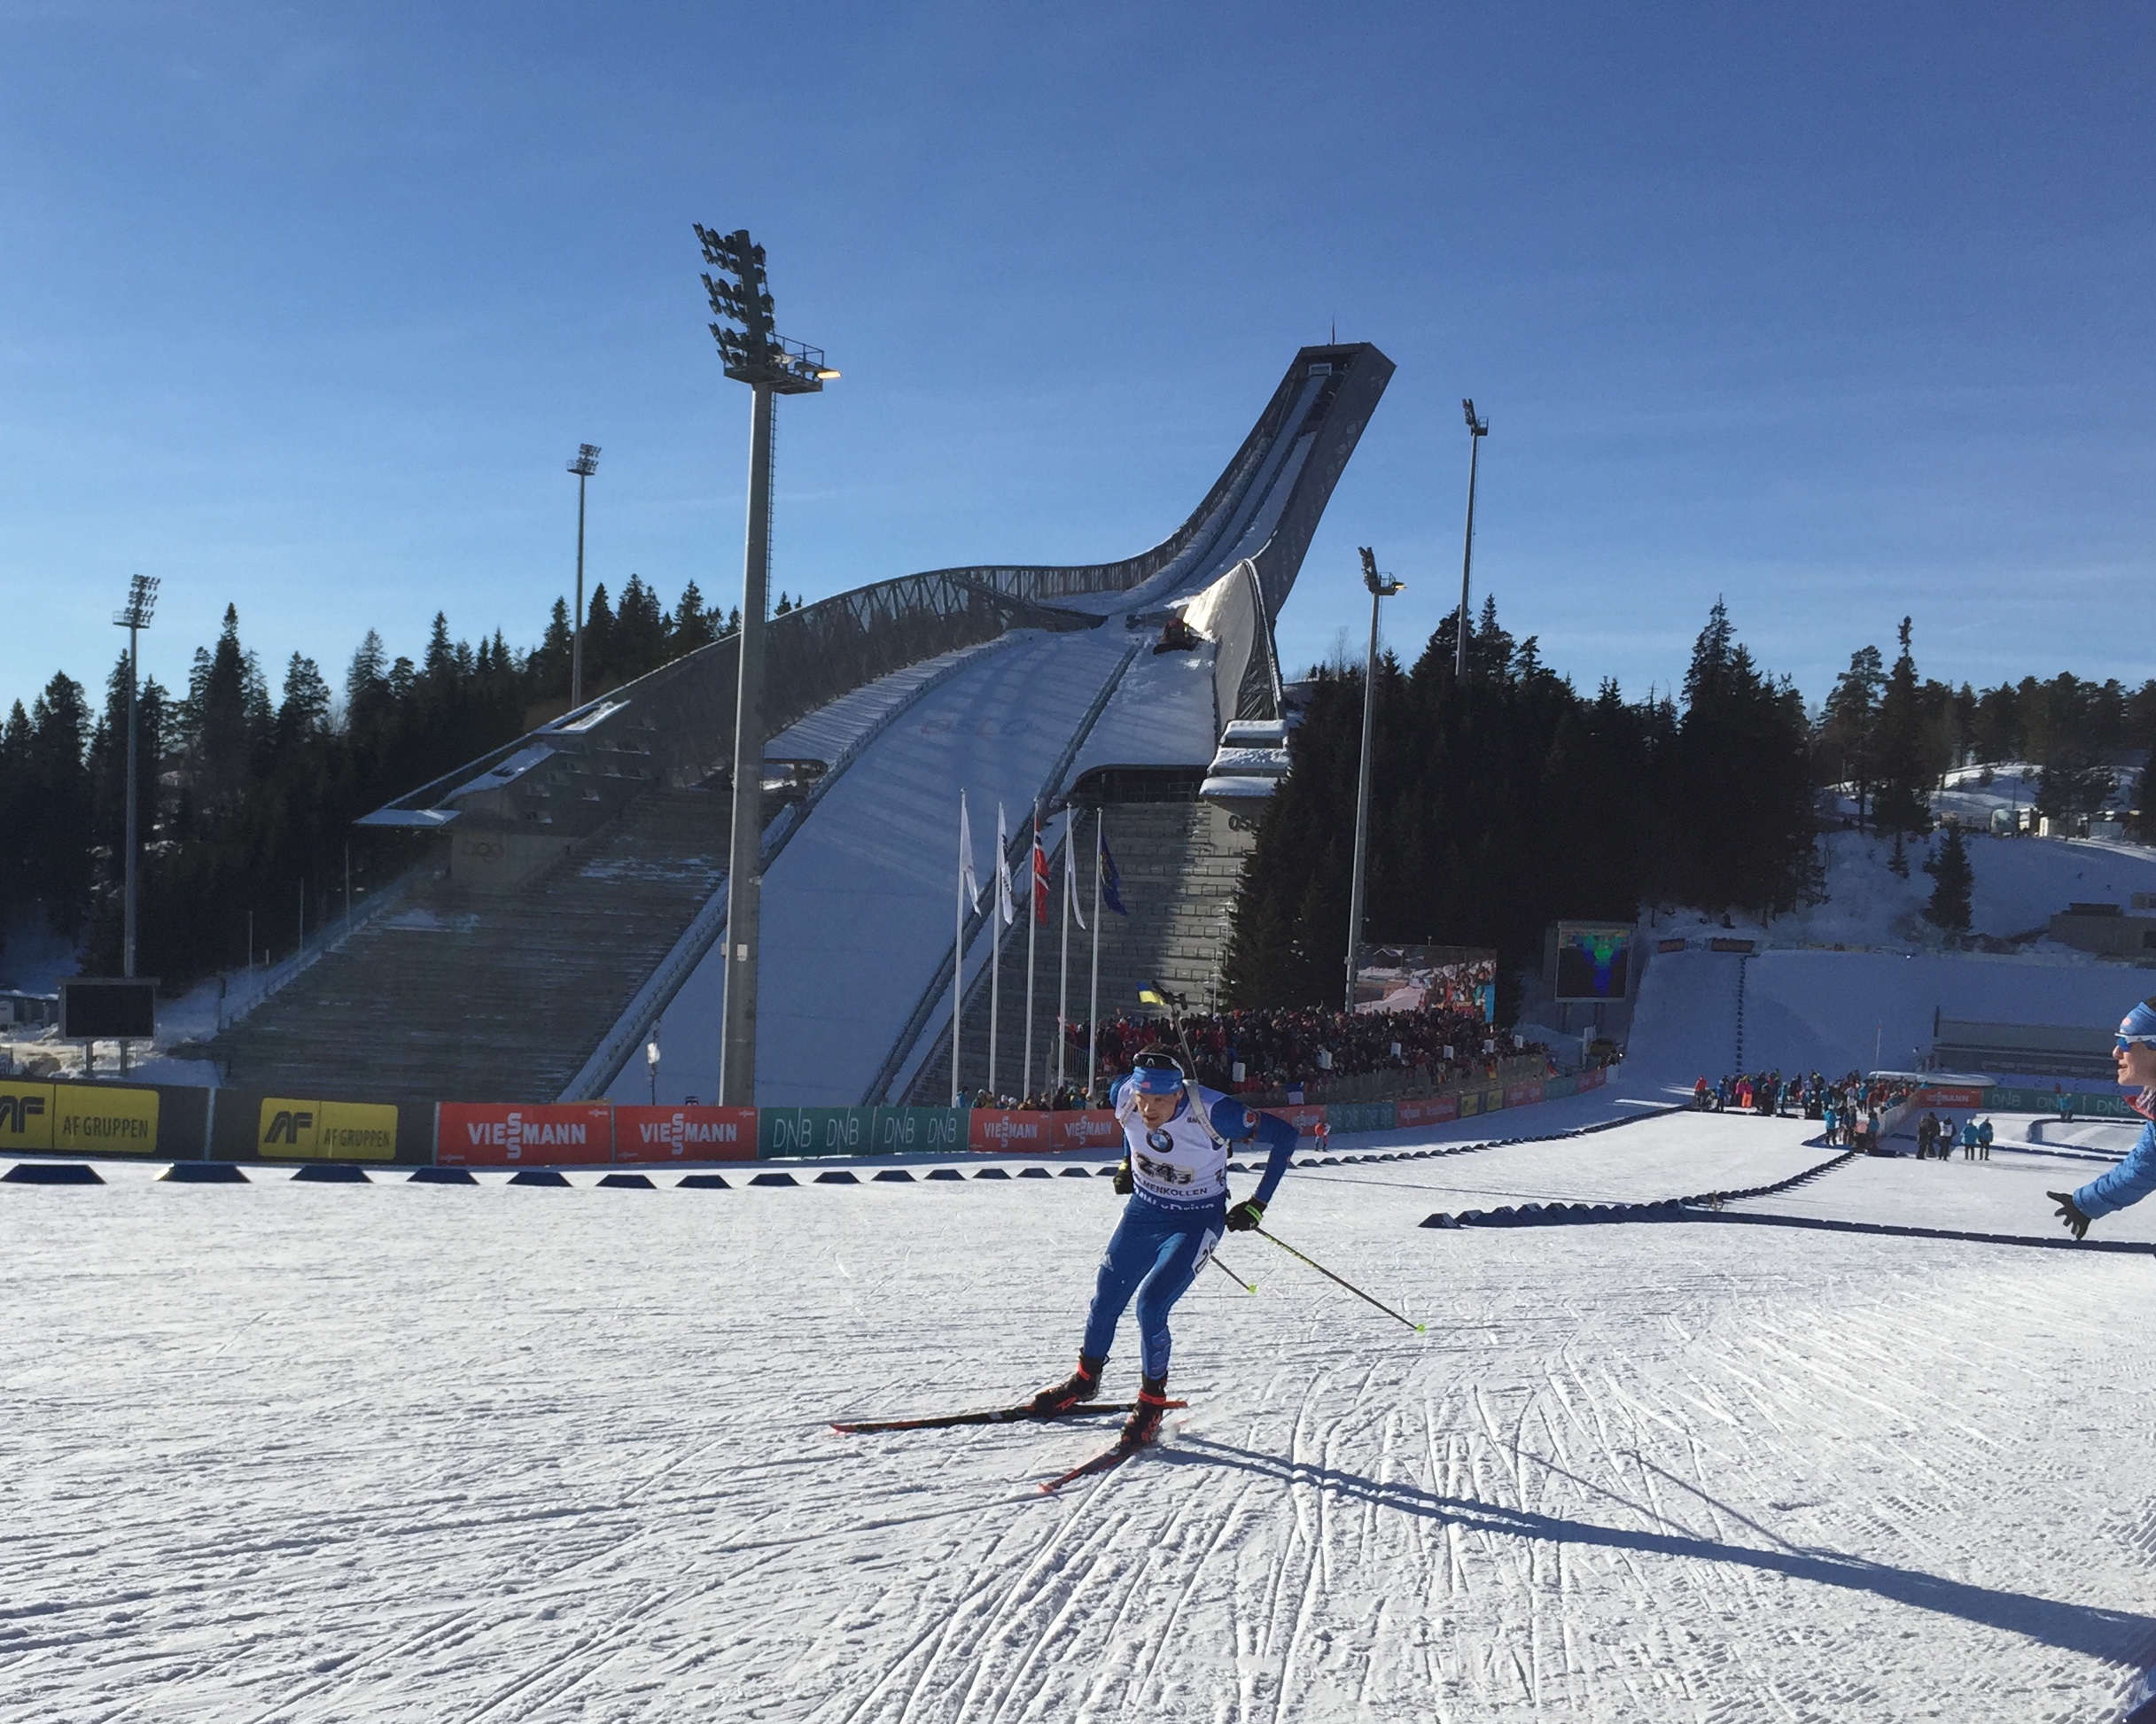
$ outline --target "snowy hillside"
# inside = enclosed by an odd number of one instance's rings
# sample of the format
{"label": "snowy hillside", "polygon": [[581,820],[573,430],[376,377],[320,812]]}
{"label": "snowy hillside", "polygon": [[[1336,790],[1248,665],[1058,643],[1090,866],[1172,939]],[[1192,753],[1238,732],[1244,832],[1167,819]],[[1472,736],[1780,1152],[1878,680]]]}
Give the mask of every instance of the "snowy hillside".
{"label": "snowy hillside", "polygon": [[[2156,1639],[2143,1472],[2156,1286],[2144,1259],[2053,1247],[2043,1190],[2097,1169],[2002,1152],[1991,1163],[1857,1162],[1732,1215],[1924,1223],[2028,1238],[2027,1246],[1701,1221],[1436,1232],[1425,1215],[1530,1200],[1660,1196],[1779,1177],[1824,1160],[1796,1123],[1680,1116],[1575,1141],[1292,1172],[1268,1223],[1431,1325],[1422,1336],[1389,1323],[1260,1239],[1231,1239],[1224,1254],[1259,1294],[1209,1272],[1179,1309],[1173,1386],[1191,1401],[1159,1450],[1063,1498],[1033,1487],[1102,1442],[1098,1425],[839,1438],[829,1417],[994,1404],[1067,1370],[1097,1250],[1119,1207],[1103,1179],[690,1192],[303,1184],[175,1188],[125,1168],[102,1190],[0,1185],[10,1449],[0,1558],[0,1718],[610,1720],[899,1724],[1066,1720],[2012,1720],[2107,1719]],[[2156,1239],[2156,1212],[2099,1223],[2105,1239]],[[1108,1386],[1135,1386],[1127,1335]]]}
{"label": "snowy hillside", "polygon": [[[1726,929],[1719,918],[1686,911],[1650,915],[1648,933],[1659,936],[1737,933],[1782,946],[1841,944],[1907,949],[1939,948],[1942,936],[1921,916],[1934,883],[1921,866],[1934,840],[1913,841],[1905,846],[1908,876],[1897,877],[1891,870],[1892,842],[1853,830],[1827,834],[1826,901],[1763,922],[1746,921]],[[2134,892],[2156,892],[2156,850],[2124,843],[1970,835],[1965,838],[1973,875],[1972,934],[2004,942],[2034,935],[2022,948],[2041,954],[2082,957],[2041,936],[2051,915],[2074,902],[2108,901],[2128,908]]]}

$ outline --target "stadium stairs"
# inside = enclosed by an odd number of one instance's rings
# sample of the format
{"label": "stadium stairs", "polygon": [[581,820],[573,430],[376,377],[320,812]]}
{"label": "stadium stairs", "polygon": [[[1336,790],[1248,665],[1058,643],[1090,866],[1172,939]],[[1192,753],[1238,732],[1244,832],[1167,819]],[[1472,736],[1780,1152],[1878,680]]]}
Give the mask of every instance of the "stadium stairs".
{"label": "stadium stairs", "polygon": [[400,910],[370,924],[202,1050],[229,1085],[264,1092],[370,1099],[550,1099],[559,1093],[722,878],[728,821],[728,797],[703,788],[649,791],[543,873],[511,892],[475,893],[444,877],[414,889]]}
{"label": "stadium stairs", "polygon": [[[1150,1016],[1138,992],[1156,981],[1187,998],[1193,1011],[1212,1011],[1218,1002],[1234,894],[1255,836],[1245,817],[1210,804],[1187,802],[1109,804],[1106,809],[1108,842],[1119,872],[1127,918],[1103,910],[1100,991],[1101,1018]],[[1060,899],[1051,904],[1049,926],[1040,930],[1036,960],[1033,1085],[1024,1082],[1026,929],[1022,899],[1020,921],[1005,934],[997,1087],[1013,1096],[1053,1081],[1060,933]],[[985,976],[969,991],[962,1032],[964,1075],[972,1089],[985,1083],[991,990]],[[1092,941],[1073,924],[1071,930],[1070,1016],[1082,1021],[1087,1012]],[[916,1106],[946,1102],[951,1090],[948,1043],[924,1067],[911,1093]],[[1091,917],[1091,814],[1079,819],[1080,903]],[[1066,1067],[1072,1082],[1085,1081],[1081,1052]],[[1055,890],[1062,890],[1061,858],[1055,864]]]}

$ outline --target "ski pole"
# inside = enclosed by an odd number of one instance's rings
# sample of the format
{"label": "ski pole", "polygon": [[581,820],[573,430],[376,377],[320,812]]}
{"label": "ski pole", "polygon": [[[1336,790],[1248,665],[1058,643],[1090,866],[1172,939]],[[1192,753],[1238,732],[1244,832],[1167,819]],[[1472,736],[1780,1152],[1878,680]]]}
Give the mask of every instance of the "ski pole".
{"label": "ski pole", "polygon": [[1217,1255],[1210,1255],[1208,1260],[1226,1273],[1244,1291],[1255,1294],[1258,1290],[1255,1284],[1247,1282],[1238,1274],[1219,1260]]}
{"label": "ski pole", "polygon": [[1354,1285],[1298,1250],[1259,1226],[1252,1230],[1365,1301],[1419,1332],[1426,1332],[1426,1325],[1413,1322]]}

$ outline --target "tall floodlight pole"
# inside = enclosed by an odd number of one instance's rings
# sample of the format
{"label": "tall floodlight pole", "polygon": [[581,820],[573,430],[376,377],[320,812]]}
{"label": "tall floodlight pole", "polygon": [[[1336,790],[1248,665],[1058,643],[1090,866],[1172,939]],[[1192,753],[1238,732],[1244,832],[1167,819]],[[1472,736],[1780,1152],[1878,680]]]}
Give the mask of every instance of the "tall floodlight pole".
{"label": "tall floodlight pole", "polygon": [[1467,642],[1470,625],[1469,604],[1475,493],[1480,440],[1489,433],[1489,420],[1477,417],[1472,399],[1464,399],[1462,404],[1471,443],[1470,480],[1465,532],[1461,597],[1456,636],[1456,680],[1465,679]]}
{"label": "tall floodlight pole", "polygon": [[583,704],[582,638],[584,621],[584,564],[586,508],[586,488],[588,478],[595,473],[600,447],[587,443],[580,445],[578,454],[568,463],[567,471],[579,478],[579,512],[575,581],[575,607],[572,627],[571,706],[572,710]]}
{"label": "tall floodlight pole", "polygon": [[741,620],[728,895],[724,1008],[720,1087],[722,1106],[754,1106],[762,812],[764,638],[769,572],[773,422],[776,396],[817,392],[839,373],[825,365],[823,352],[776,336],[764,252],[743,229],[722,235],[696,225],[705,262],[722,273],[702,276],[716,321],[711,325],[728,377],[750,384],[752,392],[748,512]]}
{"label": "tall floodlight pole", "polygon": [[138,821],[137,714],[139,681],[138,633],[150,625],[160,585],[159,577],[132,576],[126,604],[113,617],[114,625],[128,629],[128,740],[126,769],[123,934],[122,975],[132,979],[136,974]]}
{"label": "tall floodlight pole", "polygon": [[1358,949],[1363,931],[1367,821],[1373,753],[1375,675],[1381,599],[1396,595],[1405,584],[1377,571],[1372,547],[1359,548],[1366,586],[1372,595],[1371,625],[1366,665],[1364,711],[1356,816],[1346,969],[1345,1009],[1352,1013]]}

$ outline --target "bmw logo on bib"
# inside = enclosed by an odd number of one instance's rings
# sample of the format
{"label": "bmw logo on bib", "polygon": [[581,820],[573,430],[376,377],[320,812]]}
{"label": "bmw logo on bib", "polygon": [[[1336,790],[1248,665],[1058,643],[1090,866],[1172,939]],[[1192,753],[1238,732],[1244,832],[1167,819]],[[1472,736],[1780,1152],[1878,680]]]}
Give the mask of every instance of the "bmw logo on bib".
{"label": "bmw logo on bib", "polygon": [[1155,1128],[1148,1132],[1147,1145],[1156,1153],[1165,1153],[1172,1147],[1172,1139],[1165,1129]]}

